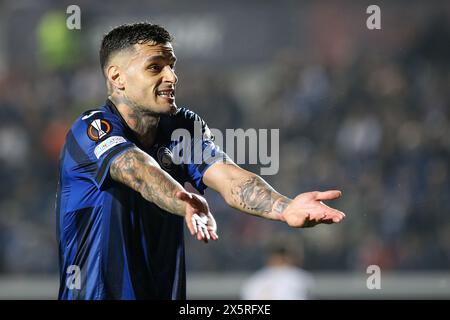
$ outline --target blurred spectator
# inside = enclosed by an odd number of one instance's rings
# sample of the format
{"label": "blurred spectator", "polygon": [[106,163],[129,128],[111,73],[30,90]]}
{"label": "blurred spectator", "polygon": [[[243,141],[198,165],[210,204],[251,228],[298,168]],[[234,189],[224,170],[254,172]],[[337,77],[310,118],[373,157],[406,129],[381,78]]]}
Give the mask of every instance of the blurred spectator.
{"label": "blurred spectator", "polygon": [[273,243],[268,251],[268,257],[265,266],[250,277],[243,285],[241,291],[242,300],[304,300],[312,298],[313,280],[312,276],[306,271],[300,268],[300,262],[302,259],[302,254],[294,254],[297,252],[302,252],[300,243],[295,243],[296,250],[289,248],[295,244],[292,243],[286,243],[286,241],[282,241],[277,243]]}

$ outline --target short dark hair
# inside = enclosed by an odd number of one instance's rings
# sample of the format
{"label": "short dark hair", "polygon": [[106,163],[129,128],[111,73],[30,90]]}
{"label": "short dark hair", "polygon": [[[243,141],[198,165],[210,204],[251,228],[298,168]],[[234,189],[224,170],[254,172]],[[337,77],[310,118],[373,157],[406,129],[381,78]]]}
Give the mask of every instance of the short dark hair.
{"label": "short dark hair", "polygon": [[157,44],[172,42],[173,38],[166,29],[156,24],[152,24],[147,22],[140,22],[142,23],[127,24],[121,25],[112,29],[112,30],[103,37],[99,54],[100,56],[100,62],[102,70],[104,70],[112,54],[118,51],[126,49],[137,43],[155,42]]}

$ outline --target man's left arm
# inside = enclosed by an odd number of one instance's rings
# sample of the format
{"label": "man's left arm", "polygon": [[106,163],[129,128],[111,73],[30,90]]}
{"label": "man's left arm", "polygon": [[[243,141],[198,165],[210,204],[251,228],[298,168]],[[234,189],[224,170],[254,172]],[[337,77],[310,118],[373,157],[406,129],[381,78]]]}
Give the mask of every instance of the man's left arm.
{"label": "man's left arm", "polygon": [[203,181],[205,185],[219,192],[227,203],[230,206],[241,211],[268,219],[273,220],[283,221],[292,227],[311,227],[321,223],[331,224],[340,222],[345,217],[345,213],[329,207],[322,202],[324,200],[332,200],[341,197],[341,192],[337,190],[333,190],[322,192],[318,191],[303,193],[292,199],[290,199],[274,190],[272,187],[259,176],[241,168],[228,160],[227,162],[218,162],[208,168],[203,177]]}

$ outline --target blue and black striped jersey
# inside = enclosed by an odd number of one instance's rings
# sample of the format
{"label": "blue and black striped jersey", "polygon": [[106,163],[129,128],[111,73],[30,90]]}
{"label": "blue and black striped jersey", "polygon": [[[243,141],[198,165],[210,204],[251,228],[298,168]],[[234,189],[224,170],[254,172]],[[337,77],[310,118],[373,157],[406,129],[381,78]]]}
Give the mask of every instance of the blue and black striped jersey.
{"label": "blue and black striped jersey", "polygon": [[[167,212],[147,201],[137,192],[126,186],[111,179],[109,169],[113,159],[128,149],[137,146],[149,154],[175,179],[182,184],[189,182],[202,193],[206,187],[202,181],[204,171],[217,160],[176,164],[171,158],[179,141],[171,141],[172,132],[177,129],[186,129],[194,136],[194,121],[201,123],[203,132],[209,131],[205,122],[196,113],[181,107],[175,115],[161,117],[155,144],[147,150],[141,146],[112,102],[108,100],[105,105],[95,110],[87,111],[77,119],[68,133],[61,155],[56,206],[57,236],[59,244],[60,280],[59,299],[185,299],[186,289],[183,229],[184,218]],[[202,149],[211,148],[218,159],[217,154],[225,156],[214,144],[210,135],[202,135],[201,141],[192,141],[192,147],[201,145]]]}

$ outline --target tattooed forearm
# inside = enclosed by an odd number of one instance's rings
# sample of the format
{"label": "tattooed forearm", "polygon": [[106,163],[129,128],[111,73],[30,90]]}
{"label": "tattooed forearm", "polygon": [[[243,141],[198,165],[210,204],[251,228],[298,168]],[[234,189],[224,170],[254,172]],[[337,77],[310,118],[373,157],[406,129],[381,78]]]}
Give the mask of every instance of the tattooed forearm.
{"label": "tattooed forearm", "polygon": [[260,177],[255,175],[255,176],[246,177],[244,180],[236,180],[231,183],[231,194],[234,206],[238,209],[242,210],[251,214],[262,216],[272,219],[278,219],[278,215],[285,209],[291,200],[283,196],[278,193]]}
{"label": "tattooed forearm", "polygon": [[252,211],[264,213],[268,213],[271,211],[272,203],[272,190],[265,185],[258,177],[252,177],[240,183],[234,190],[232,190],[239,199],[239,205],[244,209]]}
{"label": "tattooed forearm", "polygon": [[179,191],[184,191],[183,187],[169,175],[161,169],[157,163],[147,154],[136,148],[132,148],[119,156],[114,160],[110,168],[110,174],[113,179],[126,185],[138,192],[147,200],[154,203],[161,208],[174,214],[184,215],[185,207],[185,203],[174,196]]}

